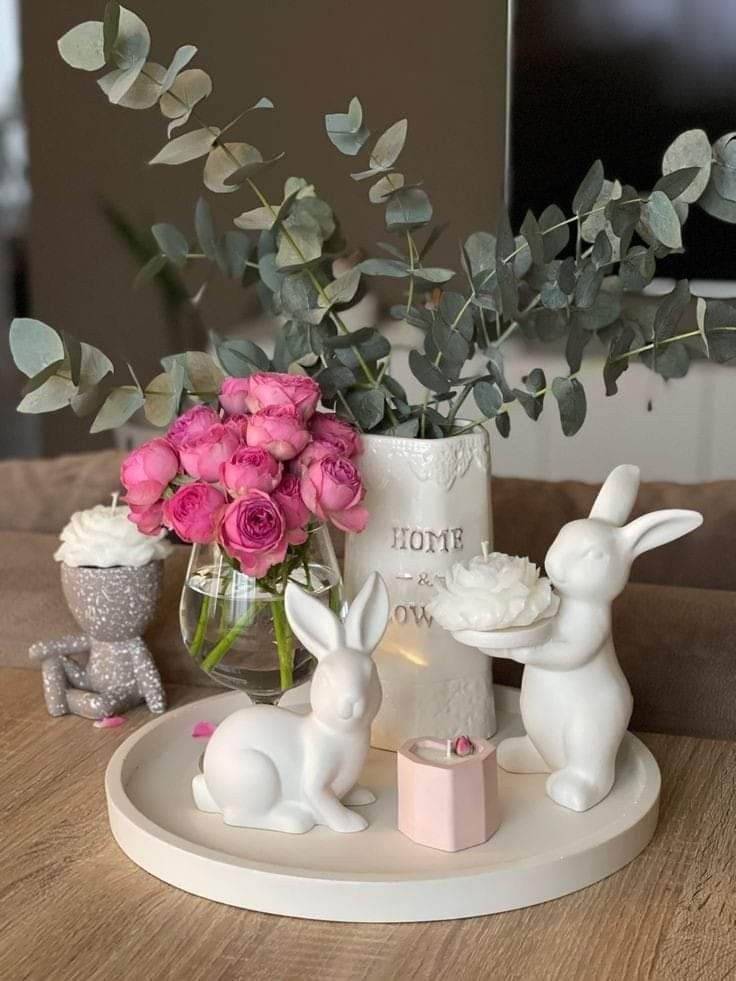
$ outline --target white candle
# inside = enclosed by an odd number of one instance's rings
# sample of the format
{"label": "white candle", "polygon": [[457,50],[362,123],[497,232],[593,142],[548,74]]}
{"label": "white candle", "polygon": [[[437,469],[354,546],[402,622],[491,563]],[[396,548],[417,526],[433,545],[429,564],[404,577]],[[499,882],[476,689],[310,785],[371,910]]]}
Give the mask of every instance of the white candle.
{"label": "white candle", "polygon": [[163,529],[158,535],[143,535],[129,519],[129,507],[118,505],[118,494],[112,494],[112,506],[98,505],[86,510],[75,512],[61,533],[61,543],[54,556],[56,560],[75,567],[86,566],[105,568],[116,566],[140,567],[152,561],[164,558],[172,548],[164,539],[166,533]]}

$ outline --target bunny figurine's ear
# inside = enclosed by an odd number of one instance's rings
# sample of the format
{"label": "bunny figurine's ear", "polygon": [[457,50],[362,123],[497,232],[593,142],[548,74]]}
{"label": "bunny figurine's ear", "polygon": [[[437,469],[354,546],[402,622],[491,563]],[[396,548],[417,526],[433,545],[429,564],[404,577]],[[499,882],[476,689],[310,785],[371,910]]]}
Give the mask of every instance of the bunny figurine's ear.
{"label": "bunny figurine's ear", "polygon": [[601,520],[616,527],[621,527],[627,520],[633,508],[638,492],[640,481],[640,472],[638,467],[630,465],[622,465],[615,468],[606,479],[597,496],[590,513],[590,518]]}
{"label": "bunny figurine's ear", "polygon": [[641,516],[622,528],[620,533],[632,555],[636,557],[644,552],[668,543],[686,534],[700,526],[704,520],[701,514],[693,510],[670,509],[654,512]]}
{"label": "bunny figurine's ear", "polygon": [[340,621],[324,603],[293,582],[289,582],[286,587],[284,598],[286,614],[291,628],[297,637],[318,660],[344,647],[345,640],[343,627]]}
{"label": "bunny figurine's ear", "polygon": [[388,622],[390,607],[388,591],[384,582],[380,575],[374,571],[368,578],[351,604],[344,624],[347,646],[370,655],[383,636]]}

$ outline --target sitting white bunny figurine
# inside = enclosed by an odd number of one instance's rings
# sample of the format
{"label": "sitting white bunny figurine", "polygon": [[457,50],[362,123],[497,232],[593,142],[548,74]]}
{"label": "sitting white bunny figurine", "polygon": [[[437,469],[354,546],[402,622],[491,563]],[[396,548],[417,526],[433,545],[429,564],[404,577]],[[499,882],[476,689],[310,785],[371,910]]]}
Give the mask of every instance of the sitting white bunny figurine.
{"label": "sitting white bunny figurine", "polygon": [[546,554],[544,570],[562,599],[550,638],[539,646],[488,652],[524,663],[520,708],[526,736],[503,740],[498,749],[498,763],[505,770],[519,773],[550,772],[546,785],[548,796],[558,804],[575,811],[585,811],[604,799],[614,784],[616,754],[628,726],[633,706],[631,691],[617,659],[611,634],[611,601],[625,589],[633,560],[642,553],[676,539],[697,528],[703,521],[701,514],[688,510],[664,510],[646,514],[625,525],[633,507],[641,480],[638,467],[618,466],[606,479],[587,518],[565,524]]}
{"label": "sitting white bunny figurine", "polygon": [[386,629],[389,613],[389,594],[381,577],[374,572],[361,587],[343,624],[326,605],[291,582],[285,590],[285,609],[293,632],[319,661],[311,685],[311,714],[301,715],[275,706],[255,705],[238,710],[222,721],[210,739],[203,758],[203,773],[194,777],[192,787],[196,806],[202,811],[222,813],[225,824],[303,834],[319,823],[337,832],[358,832],[368,827],[365,818],[343,805],[363,805],[375,802],[374,794],[356,783],[367,757],[371,723],[380,706],[382,691],[371,655]]}

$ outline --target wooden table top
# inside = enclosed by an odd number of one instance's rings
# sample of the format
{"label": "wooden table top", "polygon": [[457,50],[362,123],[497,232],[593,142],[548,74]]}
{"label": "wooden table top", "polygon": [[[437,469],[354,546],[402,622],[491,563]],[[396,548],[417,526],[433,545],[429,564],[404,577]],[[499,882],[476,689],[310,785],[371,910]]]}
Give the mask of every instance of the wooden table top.
{"label": "wooden table top", "polygon": [[[603,882],[559,900],[523,910],[481,918],[423,924],[367,925],[303,921],[250,912],[211,903],[165,885],[131,863],[116,846],[108,827],[102,777],[113,750],[150,716],[141,708],[132,713],[128,724],[116,729],[95,729],[89,721],[71,717],[52,719],[45,712],[38,673],[25,669],[0,669],[0,979],[101,979],[203,981],[246,978],[250,981],[369,979],[580,979],[736,979],[736,743],[651,734],[642,737],[659,762],[663,777],[661,816],[655,839],[638,860]],[[172,707],[212,693],[212,689],[169,688]]]}

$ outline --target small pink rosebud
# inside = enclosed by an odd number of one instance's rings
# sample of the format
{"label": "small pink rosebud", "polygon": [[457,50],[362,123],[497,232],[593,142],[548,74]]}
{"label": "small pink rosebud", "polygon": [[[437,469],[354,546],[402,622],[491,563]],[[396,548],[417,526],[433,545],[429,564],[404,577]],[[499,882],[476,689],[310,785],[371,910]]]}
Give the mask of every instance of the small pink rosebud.
{"label": "small pink rosebud", "polygon": [[93,726],[97,728],[113,728],[118,727],[126,723],[126,718],[119,716],[108,716],[93,722]]}
{"label": "small pink rosebud", "polygon": [[460,735],[452,742],[452,751],[456,756],[464,757],[472,754],[476,750],[473,743],[468,736]]}
{"label": "small pink rosebud", "polygon": [[200,721],[193,726],[191,734],[193,738],[201,739],[208,738],[214,733],[216,727],[213,723],[206,721]]}

